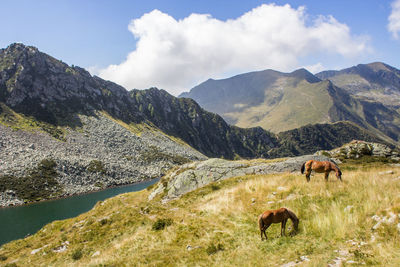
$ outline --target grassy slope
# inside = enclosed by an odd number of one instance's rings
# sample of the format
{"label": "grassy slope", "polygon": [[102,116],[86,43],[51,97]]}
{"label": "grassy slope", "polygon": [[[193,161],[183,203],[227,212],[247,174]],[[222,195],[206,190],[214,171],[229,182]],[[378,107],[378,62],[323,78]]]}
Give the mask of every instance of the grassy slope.
{"label": "grassy slope", "polygon": [[[315,175],[308,184],[304,177],[297,174],[286,174],[259,176],[249,176],[230,179],[192,192],[179,199],[163,205],[157,200],[147,202],[148,190],[124,194],[99,203],[90,211],[75,218],[51,223],[33,236],[6,244],[0,250],[0,265],[13,262],[18,266],[132,266],[136,265],[173,266],[179,265],[214,266],[235,266],[278,265],[298,259],[305,254],[311,261],[303,263],[312,266],[322,266],[339,256],[337,250],[349,250],[350,254],[347,259],[362,263],[395,266],[400,264],[400,240],[396,225],[399,219],[392,225],[382,225],[375,233],[370,229],[375,223],[371,218],[374,214],[383,215],[390,211],[400,213],[400,180],[393,180],[400,175],[400,168],[373,163],[362,170],[359,164],[342,168],[344,183],[339,183],[336,178],[324,183],[322,174]],[[300,218],[300,233],[293,237],[278,237],[280,225],[276,224],[271,226],[267,232],[269,240],[261,242],[256,221],[259,214],[266,209],[282,207],[291,208]],[[151,229],[156,220],[161,218],[171,218],[174,222],[163,230],[157,231]],[[70,242],[67,251],[57,253],[52,250],[61,245],[65,240]],[[379,174],[380,171],[394,170],[394,174]],[[212,245],[224,249],[213,253]],[[345,208],[350,205],[354,206],[350,212],[345,212]],[[36,248],[44,248],[35,254],[30,254]],[[371,234],[376,235],[376,241],[371,241]],[[187,245],[198,248],[188,251]],[[91,256],[97,251],[101,253],[97,256]],[[362,240],[366,245],[358,245]],[[256,201],[252,205],[252,197]]]}
{"label": "grassy slope", "polygon": [[[239,112],[226,114],[228,117],[236,120],[236,125],[240,127],[251,127],[260,126],[272,132],[279,132],[293,129],[304,125],[316,123],[323,123],[330,122],[328,114],[329,109],[332,105],[332,101],[326,88],[329,85],[327,81],[316,83],[310,83],[303,81],[296,83],[294,79],[286,79],[283,81],[279,81],[273,86],[283,88],[283,96],[280,101],[272,105],[265,102],[257,106],[248,108]],[[270,91],[266,91],[266,94],[270,94]],[[266,95],[266,101],[269,99]]]}
{"label": "grassy slope", "polygon": [[58,140],[65,141],[66,130],[63,127],[55,126],[54,125],[36,120],[32,117],[29,117],[19,113],[17,113],[4,104],[0,102],[0,124],[11,128],[15,130],[32,131],[30,132],[39,131],[46,132]]}

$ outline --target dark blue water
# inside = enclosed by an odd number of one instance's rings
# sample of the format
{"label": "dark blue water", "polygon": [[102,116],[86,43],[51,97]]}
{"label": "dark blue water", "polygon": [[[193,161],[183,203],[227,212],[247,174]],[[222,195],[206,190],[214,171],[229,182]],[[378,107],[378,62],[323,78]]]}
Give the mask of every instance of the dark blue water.
{"label": "dark blue water", "polygon": [[132,185],[110,188],[105,190],[87,194],[74,196],[67,198],[49,201],[41,202],[23,206],[4,208],[0,208],[0,245],[16,239],[22,238],[29,234],[33,234],[45,225],[50,222],[78,216],[80,214],[89,211],[97,202],[114,196],[123,193],[142,190],[158,181],[160,179],[154,179],[154,180],[138,183]]}

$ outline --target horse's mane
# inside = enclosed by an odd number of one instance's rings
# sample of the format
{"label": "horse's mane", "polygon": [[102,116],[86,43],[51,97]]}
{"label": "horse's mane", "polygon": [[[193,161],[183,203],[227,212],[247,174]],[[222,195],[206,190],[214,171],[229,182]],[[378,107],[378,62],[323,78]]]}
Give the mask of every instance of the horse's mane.
{"label": "horse's mane", "polygon": [[289,217],[292,221],[296,232],[298,230],[298,226],[299,220],[297,216],[296,216],[294,212],[286,208],[287,211],[289,215]]}
{"label": "horse's mane", "polygon": [[339,175],[342,175],[342,173],[340,169],[336,163],[331,161],[330,162],[333,167],[333,169],[337,170]]}
{"label": "horse's mane", "polygon": [[286,209],[288,212],[289,216],[292,221],[296,221],[298,222],[299,220],[297,216],[296,216],[294,212],[289,209],[286,208]]}

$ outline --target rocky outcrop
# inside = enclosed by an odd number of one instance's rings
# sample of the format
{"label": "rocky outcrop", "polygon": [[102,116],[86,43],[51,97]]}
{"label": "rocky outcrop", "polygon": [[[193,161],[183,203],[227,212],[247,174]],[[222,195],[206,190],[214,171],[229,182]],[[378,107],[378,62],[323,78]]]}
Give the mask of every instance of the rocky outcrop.
{"label": "rocky outcrop", "polygon": [[315,154],[324,155],[335,158],[344,159],[356,159],[361,158],[364,156],[370,156],[379,158],[384,159],[392,160],[394,162],[400,161],[400,150],[393,149],[388,146],[384,144],[379,143],[367,142],[359,140],[353,140],[353,141],[341,147],[328,151],[320,151]]}
{"label": "rocky outcrop", "polygon": [[311,159],[320,160],[330,160],[326,156],[316,155],[306,155],[287,159],[283,159],[279,161],[265,161],[260,163],[260,161],[231,161],[220,159],[209,159],[205,161],[189,163],[181,166],[174,171],[167,174],[159,183],[155,190],[150,194],[149,199],[153,199],[157,195],[165,192],[164,201],[179,197],[184,194],[213,182],[239,176],[259,174],[267,174],[287,172],[296,172],[300,171],[301,165],[306,161]]}

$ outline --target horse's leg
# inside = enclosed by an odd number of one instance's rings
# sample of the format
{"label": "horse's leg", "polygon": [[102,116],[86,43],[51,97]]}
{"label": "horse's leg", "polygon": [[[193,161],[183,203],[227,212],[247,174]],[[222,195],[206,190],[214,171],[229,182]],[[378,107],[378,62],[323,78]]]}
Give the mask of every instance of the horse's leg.
{"label": "horse's leg", "polygon": [[337,179],[341,181],[342,182],[341,176],[340,176],[338,172],[336,172],[336,175]]}
{"label": "horse's leg", "polygon": [[325,171],[325,180],[327,183],[329,175],[329,171]]}
{"label": "horse's leg", "polygon": [[281,236],[286,235],[285,232],[285,230],[287,219],[284,219],[281,224]]}
{"label": "horse's leg", "polygon": [[306,177],[308,183],[310,181],[311,167],[308,167],[306,171]]}
{"label": "horse's leg", "polygon": [[266,239],[267,241],[267,238],[266,231],[271,224],[272,223],[269,223],[265,225],[263,229],[263,232]]}
{"label": "horse's leg", "polygon": [[265,236],[267,240],[266,232],[265,234],[265,232],[267,228],[268,227],[264,225],[260,230],[261,234],[261,242],[263,239],[263,233]]}

